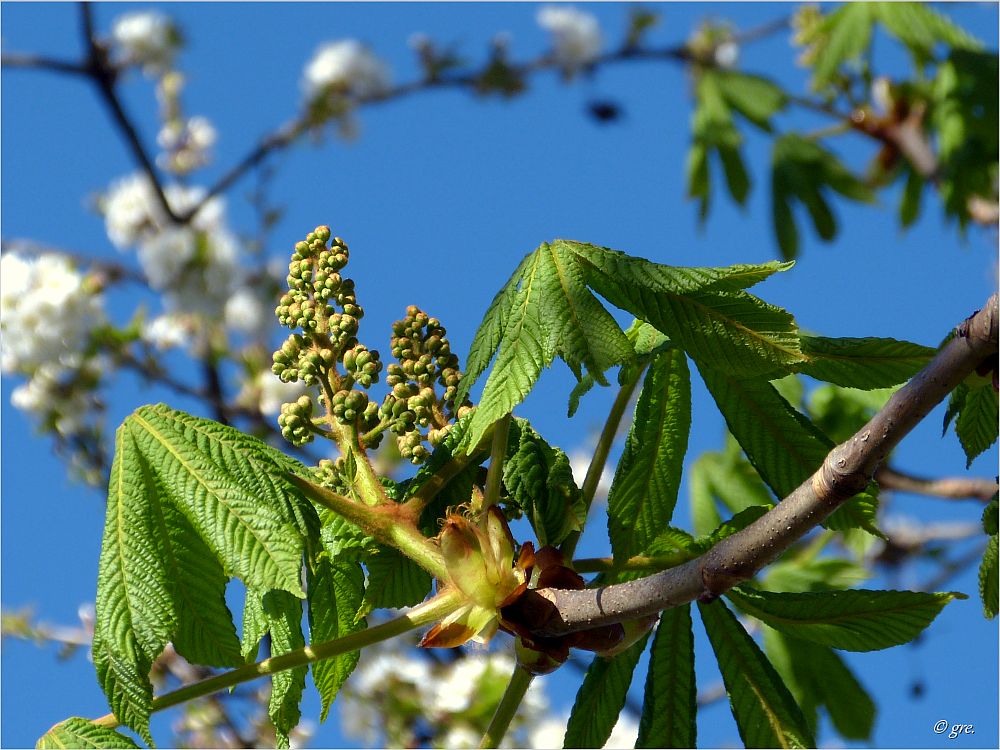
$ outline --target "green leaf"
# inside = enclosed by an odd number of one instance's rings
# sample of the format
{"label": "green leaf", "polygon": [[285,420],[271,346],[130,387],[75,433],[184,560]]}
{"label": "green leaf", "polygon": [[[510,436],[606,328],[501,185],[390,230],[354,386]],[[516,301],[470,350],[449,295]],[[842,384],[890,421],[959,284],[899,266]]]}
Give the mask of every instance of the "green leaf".
{"label": "green leaf", "polygon": [[[870,203],[875,201],[874,193],[868,186],[845,167],[834,154],[813,141],[792,132],[775,140],[772,153],[772,209],[776,234],[784,258],[790,259],[796,256],[798,232],[794,227],[794,219],[791,207],[794,201],[802,203],[807,210],[820,237],[828,241],[834,238],[837,230],[836,221],[825,198],[825,191],[832,190],[854,201]],[[854,6],[845,6],[844,10]]]}
{"label": "green leaf", "polygon": [[312,535],[317,524],[313,510],[280,474],[297,463],[239,431],[160,406],[142,407],[127,418],[117,432],[99,570],[94,654],[99,680],[117,717],[148,740],[148,719],[151,707],[150,665],[170,640],[191,662],[215,666],[238,666],[241,662],[241,649],[224,596],[228,575],[239,575],[249,587],[283,587],[302,597],[299,575],[304,536]]}
{"label": "green leaf", "polygon": [[460,405],[468,398],[472,387],[481,374],[485,371],[497,350],[507,325],[520,283],[526,268],[534,260],[534,253],[529,253],[521,261],[511,276],[492,301],[475,335],[466,359],[466,368],[458,388],[455,403]]}
{"label": "green leaf", "polygon": [[998,495],[996,492],[991,500],[984,509],[981,519],[982,526],[985,534],[990,535],[997,535],[1000,524],[1000,504],[998,504]]}
{"label": "green leaf", "polygon": [[716,656],[741,738],[747,748],[763,748],[816,747],[815,742],[799,707],[795,702],[781,678],[756,644],[720,599],[709,604],[699,603],[699,611]]}
{"label": "green leaf", "polygon": [[[272,590],[263,595],[262,604],[270,634],[271,656],[278,656],[303,647],[305,643],[301,625],[302,617],[302,601],[285,591]],[[305,686],[307,667],[302,666],[272,674],[271,678],[272,686],[268,709],[269,715],[275,727],[278,748],[289,748],[288,734],[298,725],[301,717],[300,703]]]}
{"label": "green leaf", "polygon": [[513,500],[529,520],[541,546],[560,544],[568,534],[581,528],[585,520],[585,512],[580,491],[575,483],[568,457],[562,450],[551,446],[523,419],[513,419],[508,436],[508,452],[503,468],[503,482]]}
{"label": "green leaf", "polygon": [[649,367],[637,402],[633,422],[608,496],[608,527],[614,558],[622,560],[646,552],[649,544],[670,522],[676,502],[691,423],[690,380],[685,354],[681,350],[673,348],[656,356]]}
{"label": "green leaf", "polygon": [[393,547],[380,547],[379,552],[366,562],[368,570],[368,582],[359,616],[365,616],[375,608],[399,608],[411,606],[423,601],[431,589],[432,582],[431,575]]}
{"label": "green leaf", "polygon": [[816,42],[813,61],[813,74],[812,87],[817,90],[823,88],[832,81],[843,63],[857,59],[869,45],[875,16],[874,3],[850,3],[841,7],[823,19],[819,32],[822,36]]}
{"label": "green leaf", "polygon": [[115,749],[140,748],[130,737],[121,734],[110,728],[98,725],[87,719],[79,717],[72,717],[57,724],[50,729],[36,742],[36,748],[43,748],[55,750],[63,748],[111,748]]}
{"label": "green leaf", "polygon": [[[584,275],[571,243],[556,239],[552,244],[544,243],[522,263],[519,279],[511,280],[495,301],[473,343],[474,367],[464,380],[470,384],[481,373],[480,362],[488,359],[486,346],[499,347],[496,360],[470,425],[465,445],[476,445],[491,424],[512,410],[531,390],[544,367],[548,367],[557,355],[562,358],[578,378],[582,378],[582,366],[599,382],[607,384],[603,372],[613,365],[627,362],[633,357],[632,348],[614,319],[586,287]],[[515,291],[509,292],[510,284],[518,285]],[[500,313],[505,307],[509,308],[505,316]]]}
{"label": "green leaf", "polygon": [[708,454],[703,454],[691,465],[688,475],[688,482],[693,532],[700,535],[708,534],[720,525],[721,519],[712,486]]}
{"label": "green leaf", "polygon": [[134,435],[135,443],[155,473],[164,478],[163,486],[174,503],[222,562],[227,573],[238,576],[247,583],[265,589],[282,589],[301,597],[300,573],[303,542],[297,528],[297,519],[290,515],[287,496],[301,497],[300,493],[281,477],[282,468],[275,464],[263,443],[234,429],[161,406],[139,408],[124,422]]}
{"label": "green leaf", "polygon": [[696,724],[697,702],[694,663],[695,656],[690,604],[663,611],[651,648],[636,748],[696,748]]}
{"label": "green leaf", "polygon": [[873,4],[877,16],[887,30],[909,49],[918,65],[922,65],[932,58],[934,48],[938,44],[967,49],[977,49],[982,46],[975,38],[948,18],[925,4],[916,2],[882,2]]}
{"label": "green leaf", "polygon": [[855,590],[802,593],[771,593],[738,586],[725,594],[741,609],[779,631],[811,642],[849,651],[870,651],[883,649],[911,641],[925,629],[947,603],[957,598],[967,598],[961,593],[932,593],[900,591]]}
{"label": "green leaf", "polygon": [[787,94],[773,81],[763,77],[730,70],[717,70],[715,75],[720,91],[728,106],[758,127],[767,132],[771,131],[770,118],[786,106],[788,99]]}
{"label": "green leaf", "polygon": [[[770,383],[759,379],[738,379],[706,367],[699,367],[700,374],[726,420],[730,431],[742,447],[751,463],[778,498],[785,498],[812,475],[820,467],[833,445],[808,419],[784,400]],[[879,536],[875,521],[876,498],[870,488],[851,499],[828,518],[824,525],[835,530],[859,527]]]}
{"label": "green leaf", "polygon": [[909,342],[886,338],[832,338],[802,335],[801,341],[806,360],[795,367],[797,371],[811,377],[845,387],[869,390],[889,387],[907,381],[929,362],[935,353],[935,349]]}
{"label": "green leaf", "polygon": [[836,730],[845,738],[855,740],[870,740],[877,708],[871,697],[837,653],[830,648],[818,646],[781,633],[764,625],[763,640],[768,657],[785,682],[796,701],[802,709],[812,729],[816,728],[816,708],[825,707]]}
{"label": "green leaf", "polygon": [[1000,587],[1000,573],[998,573],[998,537],[995,532],[988,540],[979,570],[979,590],[983,606],[984,616],[989,619],[995,618],[998,611],[998,587]]}
{"label": "green leaf", "polygon": [[609,659],[596,655],[589,667],[576,697],[567,726],[564,742],[564,748],[602,748],[609,738],[623,708],[634,671],[648,640],[648,634],[624,651]]}
{"label": "green leaf", "polygon": [[592,288],[615,305],[648,322],[684,349],[695,359],[743,377],[784,369],[804,358],[799,347],[797,327],[792,316],[780,308],[768,304],[742,290],[775,272],[789,268],[786,264],[772,263],[753,266],[733,266],[726,268],[689,268],[660,265],[604,248],[576,243],[578,254],[589,266],[588,281]]}
{"label": "green leaf", "polygon": [[900,224],[904,229],[913,225],[919,217],[921,209],[921,202],[926,181],[914,168],[908,167],[906,171],[906,178],[899,209]]}
{"label": "green leaf", "polygon": [[262,600],[266,592],[251,588],[247,588],[245,595],[243,614],[243,623],[241,643],[241,650],[244,660],[248,663],[256,661],[259,651],[259,643],[269,631],[269,622],[263,607]]}
{"label": "green leaf", "polygon": [[967,468],[971,465],[974,459],[984,452],[998,440],[998,395],[990,384],[976,388],[969,388],[959,410],[955,423],[955,430],[967,458]]}
{"label": "green leaf", "polygon": [[328,509],[322,509],[319,514],[321,522],[320,538],[323,549],[329,556],[330,560],[335,563],[343,561],[366,561],[379,550],[378,543],[370,536],[342,516]]}
{"label": "green leaf", "polygon": [[872,575],[864,566],[850,560],[826,557],[798,557],[791,559],[783,559],[769,566],[763,579],[763,585],[766,590],[776,592],[802,592],[849,588],[857,585],[868,579]]}
{"label": "green leaf", "polygon": [[[360,631],[366,627],[365,619],[356,617],[361,606],[364,594],[364,574],[357,562],[330,563],[326,558],[319,558],[307,570],[308,609],[310,640],[313,645]],[[320,722],[325,721],[330,707],[341,687],[357,665],[360,651],[353,651],[311,664],[312,677],[321,698]]]}

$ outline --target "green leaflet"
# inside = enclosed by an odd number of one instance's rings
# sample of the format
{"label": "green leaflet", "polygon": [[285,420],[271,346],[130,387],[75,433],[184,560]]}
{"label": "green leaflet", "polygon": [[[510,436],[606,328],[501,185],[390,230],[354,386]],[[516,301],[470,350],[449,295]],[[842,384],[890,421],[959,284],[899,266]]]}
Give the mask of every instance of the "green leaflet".
{"label": "green leaflet", "polygon": [[50,729],[36,742],[36,748],[43,748],[55,750],[63,748],[106,748],[117,749],[140,748],[130,737],[121,734],[112,729],[94,724],[92,721],[79,717],[72,717],[57,724]]}
{"label": "green leaflet", "polygon": [[300,572],[303,544],[296,519],[288,513],[287,495],[300,497],[300,493],[280,477],[281,469],[265,451],[261,442],[234,429],[160,406],[138,408],[124,423],[133,433],[137,447],[155,473],[167,478],[163,485],[170,493],[170,498],[222,562],[227,573],[237,576],[249,584],[268,589],[282,589],[301,597]]}
{"label": "green leaflet", "polygon": [[694,530],[701,535],[708,535],[722,523],[716,500],[720,501],[730,512],[735,514],[754,506],[772,506],[775,498],[751,464],[745,459],[738,443],[729,435],[724,451],[706,452],[701,454],[691,467],[689,476]]}
{"label": "green leaflet", "polygon": [[686,452],[691,420],[690,377],[684,352],[674,347],[658,355],[649,366],[636,406],[634,416],[608,497],[608,529],[615,560],[624,560],[647,551],[650,543],[670,522],[676,502],[684,456]]}
{"label": "green leaflet", "polygon": [[[794,259],[798,252],[799,237],[792,209],[793,202],[801,202],[808,212],[818,235],[826,241],[833,240],[837,231],[836,220],[824,194],[828,189],[858,202],[874,202],[873,191],[847,169],[834,155],[813,141],[790,132],[774,141],[772,156],[772,210],[774,227],[782,255],[785,259]],[[859,3],[843,6],[845,11],[868,4]]]}
{"label": "green leaflet", "polygon": [[818,646],[781,633],[764,625],[763,639],[767,655],[803,711],[813,732],[817,725],[817,708],[825,707],[836,730],[845,738],[856,740],[870,740],[877,707],[871,697],[837,653],[830,648]]}
{"label": "green leaflet", "polygon": [[826,16],[808,41],[814,47],[812,87],[817,91],[829,84],[843,63],[858,58],[868,46],[871,37],[872,27],[876,14],[875,3],[851,3],[843,6]]}
{"label": "green leaflet", "polygon": [[551,446],[523,419],[515,418],[511,423],[508,435],[508,452],[503,468],[503,482],[513,500],[531,523],[540,546],[560,544],[570,532],[581,529],[585,519],[581,494],[574,480],[568,456],[560,449]]}
{"label": "green leaflet", "polygon": [[[305,640],[302,631],[302,601],[285,591],[271,590],[262,597],[262,606],[270,634],[271,656],[279,656],[304,646]],[[275,727],[278,747],[288,749],[288,733],[297,726],[301,717],[300,704],[305,685],[307,667],[303,666],[271,674],[272,687],[268,708],[269,715]]]}
{"label": "green leaflet", "polygon": [[237,666],[242,652],[223,596],[228,575],[236,574],[252,587],[284,587],[297,596],[303,595],[298,581],[304,533],[316,515],[280,477],[278,460],[263,443],[227,427],[160,406],[142,407],[125,420],[117,432],[98,578],[95,662],[100,682],[118,719],[147,738],[152,691],[147,676],[151,663],[172,640],[180,653],[198,664]]}
{"label": "green leaflet", "polygon": [[795,367],[796,371],[814,378],[841,386],[866,390],[889,387],[907,381],[931,360],[935,353],[933,348],[889,338],[832,338],[802,335],[801,341],[806,360]]}
{"label": "green leaflet", "polygon": [[948,18],[924,3],[914,2],[881,2],[877,4],[877,16],[887,30],[909,49],[914,58],[915,63],[919,66],[931,59],[935,47],[939,44],[962,49],[979,49],[982,45],[971,35]]}
{"label": "green leaflet", "polygon": [[[367,626],[365,619],[356,617],[364,597],[364,574],[357,562],[332,563],[324,557],[319,557],[312,566],[307,566],[308,613],[310,637],[310,643],[315,644],[335,639],[363,629]],[[357,665],[360,652],[354,651],[310,664],[312,677],[321,698],[320,722],[325,721],[330,707],[341,687]]]}
{"label": "green leaflet", "polygon": [[851,560],[827,557],[801,556],[782,559],[768,567],[763,578],[763,586],[766,590],[776,592],[802,592],[849,588],[864,582],[872,575],[865,567]]}
{"label": "green leaflet", "polygon": [[995,618],[998,610],[998,587],[1000,587],[1000,571],[998,571],[998,537],[995,532],[989,539],[979,568],[978,578],[980,595],[983,606],[984,616],[989,619]]}
{"label": "green leaflet", "polygon": [[989,384],[979,387],[969,387],[962,384],[953,392],[965,388],[955,420],[955,430],[967,458],[967,469],[971,466],[974,459],[984,452],[997,441],[998,433],[998,395]]}
{"label": "green leaflet", "polygon": [[964,594],[866,590],[831,591],[802,593],[772,593],[739,586],[725,593],[740,609],[779,631],[810,642],[850,651],[874,651],[909,642],[925,629],[947,603],[956,598],[966,598]]}
{"label": "green leaflet", "polygon": [[579,690],[568,722],[564,742],[564,748],[592,748],[603,747],[612,732],[624,705],[634,670],[645,648],[648,638],[648,634],[627,649],[608,660],[596,655],[590,665]]}
{"label": "green leaflet", "polygon": [[793,317],[785,310],[768,304],[742,290],[778,271],[787,270],[791,265],[778,263],[722,268],[689,268],[665,266],[596,246],[574,243],[579,258],[588,265],[588,284],[613,304],[646,321],[661,331],[696,360],[741,377],[746,377],[786,369],[804,358],[799,346],[798,330]]}
{"label": "green leaflet", "polygon": [[414,562],[394,548],[381,546],[378,552],[366,561],[368,572],[368,582],[359,614],[361,618],[376,608],[400,608],[414,605],[422,601],[431,590],[432,580],[431,576]]}
{"label": "green leaflet", "polygon": [[695,656],[690,604],[663,611],[652,645],[644,692],[644,699],[636,748],[696,748],[696,722],[697,702],[694,663]]}
{"label": "green leaflet", "polygon": [[702,620],[717,659],[730,700],[731,708],[744,744],[749,748],[766,748],[815,747],[816,743],[800,710],[781,678],[760,649],[720,599],[710,604],[698,603]]}
{"label": "green leaflet", "polygon": [[260,640],[269,632],[269,622],[263,607],[262,601],[266,592],[254,589],[248,588],[245,593],[243,615],[243,622],[241,644],[241,652],[245,662],[255,662],[258,656]]}
{"label": "green leaflet", "polygon": [[[753,466],[778,498],[784,498],[810,477],[821,466],[833,444],[803,415],[788,404],[767,381],[756,379],[738,379],[712,369],[701,367],[699,371],[725,419],[730,431],[739,442]],[[871,488],[846,502],[828,518],[824,525],[835,530],[859,527],[879,536],[875,521],[876,496]]]}
{"label": "green leaflet", "polygon": [[520,403],[534,385],[543,367],[550,366],[557,355],[563,359],[579,380],[583,377],[582,367],[601,384],[608,384],[603,373],[611,366],[629,361],[633,355],[631,346],[614,319],[587,288],[583,273],[569,243],[557,240],[539,246],[519,268],[521,272],[511,279],[495,300],[473,342],[469,359],[474,361],[465,379],[469,387],[482,371],[481,362],[488,360],[499,345],[497,358],[470,426],[467,445],[475,445],[490,425]]}
{"label": "green leaflet", "polygon": [[342,516],[328,509],[322,509],[319,515],[321,520],[320,541],[323,549],[329,556],[330,560],[334,562],[349,561],[365,561],[378,551],[378,543],[370,536]]}
{"label": "green leaflet", "polygon": [[742,206],[749,193],[750,181],[740,153],[743,139],[733,120],[733,112],[738,113],[763,130],[770,131],[770,118],[786,105],[788,99],[782,89],[768,79],[733,71],[707,68],[700,71],[695,84],[695,107],[692,114],[692,147],[688,157],[688,196],[699,199],[699,216],[702,221],[708,216],[710,197],[710,174],[707,160],[713,151],[718,155],[731,197]]}

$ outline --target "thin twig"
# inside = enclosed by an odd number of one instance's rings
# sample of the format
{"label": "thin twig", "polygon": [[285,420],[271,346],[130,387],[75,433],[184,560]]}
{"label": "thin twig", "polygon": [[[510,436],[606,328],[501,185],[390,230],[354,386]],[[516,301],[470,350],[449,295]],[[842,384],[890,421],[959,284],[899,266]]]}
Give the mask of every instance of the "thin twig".
{"label": "thin twig", "polygon": [[998,483],[994,480],[956,477],[937,479],[930,479],[902,473],[888,466],[879,467],[874,477],[879,486],[885,489],[953,500],[977,500],[981,502],[989,502],[998,490]]}

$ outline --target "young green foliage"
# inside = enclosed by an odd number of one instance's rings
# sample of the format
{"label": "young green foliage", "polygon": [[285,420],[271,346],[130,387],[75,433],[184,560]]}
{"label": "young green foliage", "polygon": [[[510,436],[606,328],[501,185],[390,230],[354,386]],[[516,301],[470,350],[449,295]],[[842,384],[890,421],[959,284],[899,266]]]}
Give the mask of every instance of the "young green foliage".
{"label": "young green foliage", "polygon": [[997,441],[998,431],[997,413],[998,409],[998,398],[997,393],[989,382],[976,377],[980,382],[972,384],[962,383],[951,393],[945,417],[944,427],[946,431],[953,418],[955,423],[954,428],[967,458],[967,468],[972,465],[973,460],[984,452]]}
{"label": "young green foliage", "polygon": [[648,635],[644,637],[624,651],[610,658],[595,656],[589,667],[576,697],[568,722],[563,747],[568,748],[586,748],[603,747],[610,736],[625,704],[627,694],[635,668],[646,646]]}
{"label": "young green foliage", "polygon": [[679,489],[683,459],[686,452],[691,419],[690,380],[685,354],[672,346],[652,359],[636,405],[633,421],[608,497],[608,529],[615,560],[623,560],[646,552],[651,541],[670,523]]}
{"label": "young green foliage", "polygon": [[817,746],[806,721],[785,684],[761,650],[720,599],[709,604],[699,603],[699,612],[716,656],[740,735],[746,747],[808,748]]}
{"label": "young green foliage", "polygon": [[644,693],[644,699],[636,744],[636,748],[696,748],[696,729],[697,695],[694,665],[695,656],[690,604],[662,612],[651,648]]}
{"label": "young green foliage", "polygon": [[91,721],[80,717],[72,717],[55,725],[38,740],[36,747],[42,750],[60,750],[64,748],[97,749],[128,749],[140,747],[130,737],[123,735],[112,729],[98,725]]}
{"label": "young green foliage", "polygon": [[949,601],[967,598],[961,593],[931,593],[904,591],[851,590],[802,593],[772,593],[739,586],[728,591],[726,596],[742,610],[781,632],[814,643],[850,651],[870,651],[883,649],[909,642],[919,635],[933,620]]}

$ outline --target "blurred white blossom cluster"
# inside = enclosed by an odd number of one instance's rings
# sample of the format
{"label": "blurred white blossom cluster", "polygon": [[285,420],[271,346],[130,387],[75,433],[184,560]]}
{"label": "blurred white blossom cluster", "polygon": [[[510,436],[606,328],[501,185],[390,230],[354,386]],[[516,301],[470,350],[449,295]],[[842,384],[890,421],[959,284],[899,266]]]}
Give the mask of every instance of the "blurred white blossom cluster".
{"label": "blurred white blossom cluster", "polygon": [[537,18],[538,24],[552,35],[553,52],[556,62],[561,66],[565,73],[570,74],[593,63],[601,53],[603,42],[601,31],[597,18],[591,14],[566,5],[543,7],[538,13]]}
{"label": "blurred white blossom cluster", "polygon": [[[260,330],[270,320],[270,304],[247,279],[242,269],[239,244],[227,225],[223,200],[217,197],[208,200],[187,225],[172,224],[167,218],[150,181],[141,173],[115,181],[101,202],[108,237],[121,251],[136,247],[139,262],[151,288],[162,293],[167,315],[148,322],[143,333],[149,341],[162,348],[193,340],[191,335],[220,320],[230,329],[250,333]],[[204,188],[166,185],[164,194],[173,212],[180,214],[205,201]]]}
{"label": "blurred white blossom cluster", "polygon": [[174,57],[180,46],[180,36],[176,27],[166,16],[155,11],[139,11],[125,14],[117,19],[113,25],[111,38],[116,62],[120,66],[135,65],[142,67],[145,73],[151,76],[160,75],[172,65]]}
{"label": "blurred white blossom cluster", "polygon": [[[338,698],[344,731],[371,746],[411,747],[421,745],[443,748],[474,748],[478,746],[514,669],[514,659],[509,653],[474,650],[457,656],[450,652],[420,652],[405,638],[376,645],[362,652],[361,661]],[[568,715],[554,713],[544,690],[544,678],[535,678],[500,746],[506,748],[562,748]],[[637,723],[626,717],[620,720],[606,747],[633,747],[638,730]]]}
{"label": "blurred white blossom cluster", "polygon": [[388,66],[360,41],[353,39],[345,39],[326,43],[320,47],[304,68],[301,86],[304,93],[307,108],[317,125],[334,119],[342,137],[349,138],[357,135],[358,125],[352,113],[357,100],[376,97],[387,92],[392,84]]}
{"label": "blurred white blossom cluster", "polygon": [[33,414],[65,437],[77,435],[85,429],[88,417],[99,406],[92,391],[102,369],[102,361],[88,353],[92,332],[106,322],[103,297],[96,282],[77,271],[65,256],[51,253],[30,257],[9,250],[0,257],[0,369],[3,373],[24,375],[29,379],[12,392],[11,400],[15,407]]}

